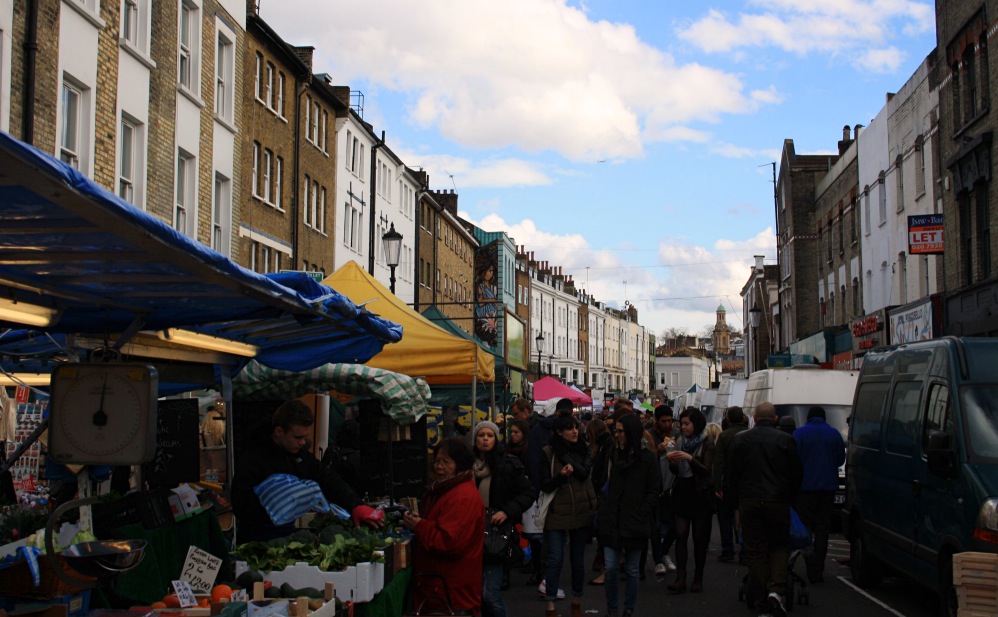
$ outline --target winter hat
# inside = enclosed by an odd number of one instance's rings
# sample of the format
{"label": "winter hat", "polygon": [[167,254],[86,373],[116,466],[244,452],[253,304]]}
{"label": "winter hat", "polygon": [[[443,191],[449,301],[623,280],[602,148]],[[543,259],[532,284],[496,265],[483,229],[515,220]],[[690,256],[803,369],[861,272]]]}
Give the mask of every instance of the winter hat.
{"label": "winter hat", "polygon": [[477,439],[477,435],[480,430],[484,428],[487,428],[492,430],[497,440],[502,434],[497,424],[491,421],[485,420],[475,425],[473,433],[473,440]]}

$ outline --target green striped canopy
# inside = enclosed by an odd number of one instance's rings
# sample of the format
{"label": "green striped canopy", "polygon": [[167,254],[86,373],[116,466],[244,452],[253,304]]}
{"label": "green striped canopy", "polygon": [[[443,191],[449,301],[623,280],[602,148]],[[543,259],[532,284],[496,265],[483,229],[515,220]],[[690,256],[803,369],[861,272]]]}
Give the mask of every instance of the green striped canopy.
{"label": "green striped canopy", "polygon": [[423,380],[387,370],[356,364],[339,363],[327,364],[308,371],[294,372],[268,368],[252,360],[232,381],[233,399],[264,400],[293,399],[309,393],[333,390],[343,393],[374,397],[380,399],[385,413],[401,425],[413,424],[428,411],[428,404],[431,394],[429,385]]}

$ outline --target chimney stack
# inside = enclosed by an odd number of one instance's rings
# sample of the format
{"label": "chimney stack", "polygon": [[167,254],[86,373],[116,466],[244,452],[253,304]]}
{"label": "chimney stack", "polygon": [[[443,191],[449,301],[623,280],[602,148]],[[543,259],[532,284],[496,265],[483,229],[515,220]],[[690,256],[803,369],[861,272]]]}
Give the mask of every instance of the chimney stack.
{"label": "chimney stack", "polygon": [[760,255],[755,255],[755,269],[758,271],[764,271],[764,256]]}

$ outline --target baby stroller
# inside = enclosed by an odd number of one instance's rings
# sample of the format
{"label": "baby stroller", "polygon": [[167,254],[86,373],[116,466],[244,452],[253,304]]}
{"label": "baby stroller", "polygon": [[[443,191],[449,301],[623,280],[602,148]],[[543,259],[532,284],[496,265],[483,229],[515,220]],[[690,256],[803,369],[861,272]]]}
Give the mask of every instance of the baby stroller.
{"label": "baby stroller", "polygon": [[[791,550],[788,560],[788,571],[786,591],[784,601],[787,612],[792,611],[795,604],[809,605],[810,601],[807,579],[796,573],[797,562],[803,560],[806,550],[811,544],[810,534],[801,522],[795,511],[791,508],[791,539],[790,546]],[[739,601],[748,601],[750,580],[750,574],[745,574],[739,587],[738,597]],[[748,607],[754,609],[754,605]]]}

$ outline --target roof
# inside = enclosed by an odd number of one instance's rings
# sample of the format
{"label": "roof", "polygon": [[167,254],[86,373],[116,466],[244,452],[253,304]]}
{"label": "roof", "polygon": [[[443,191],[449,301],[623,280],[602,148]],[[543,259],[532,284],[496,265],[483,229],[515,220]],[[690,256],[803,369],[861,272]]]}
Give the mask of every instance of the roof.
{"label": "roof", "polygon": [[[107,344],[114,349],[143,340],[146,347],[190,352],[199,350],[158,340],[155,332],[178,327],[258,346],[257,361],[272,368],[303,371],[332,362],[362,363],[402,337],[402,326],[365,311],[336,291],[298,273],[265,276],[246,269],[114,195],[73,168],[0,131],[0,308],[34,306],[36,311],[52,315],[52,323],[30,330],[0,309],[0,353],[6,371],[9,364],[71,358]],[[233,364],[233,356],[215,354],[209,358]]]}
{"label": "roof", "polygon": [[431,385],[466,384],[476,381],[491,382],[495,379],[494,356],[484,350],[474,341],[453,335],[412,309],[354,262],[349,262],[323,281],[337,289],[354,302],[362,304],[376,314],[403,325],[405,334],[399,343],[389,346],[369,361],[367,365],[422,378]]}

